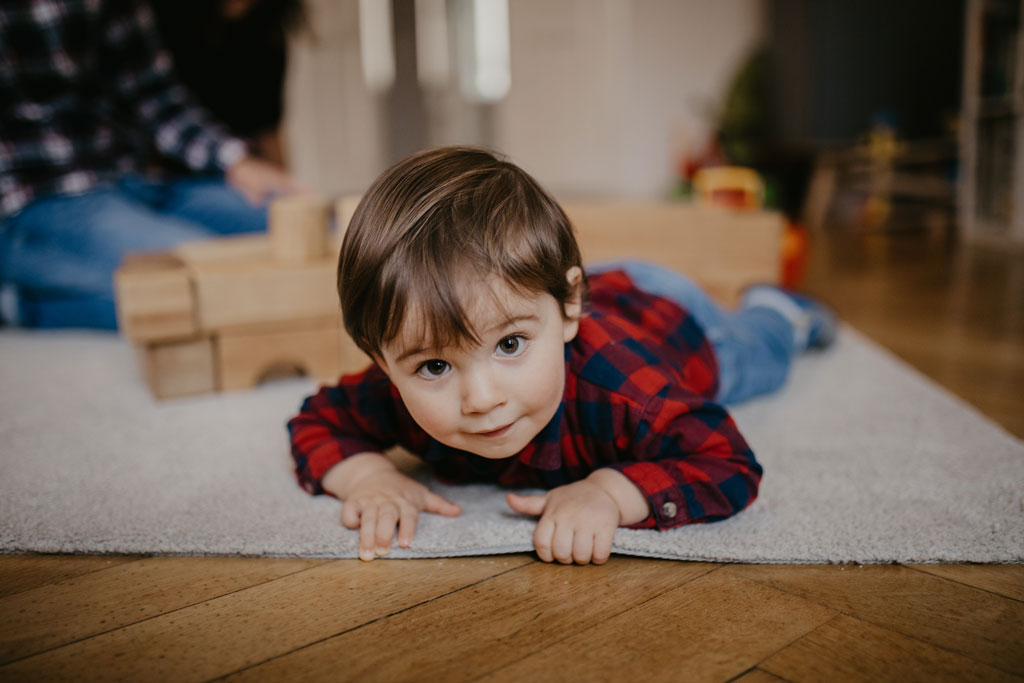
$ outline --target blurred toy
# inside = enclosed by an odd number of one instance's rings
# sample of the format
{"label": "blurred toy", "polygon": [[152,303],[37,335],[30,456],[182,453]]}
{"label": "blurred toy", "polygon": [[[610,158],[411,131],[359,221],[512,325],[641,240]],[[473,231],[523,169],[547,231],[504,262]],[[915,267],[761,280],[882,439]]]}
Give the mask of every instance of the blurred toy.
{"label": "blurred toy", "polygon": [[[734,166],[716,166],[698,170],[694,175],[693,184],[697,200],[705,204],[721,206],[744,211],[761,210],[765,203],[766,187],[759,174],[752,169]],[[798,289],[806,272],[809,256],[809,241],[807,231],[799,224],[787,218],[780,254],[780,281],[783,286],[792,289]]]}
{"label": "blurred toy", "polygon": [[734,166],[716,166],[708,168],[703,168],[695,173],[693,183],[697,200],[701,202],[743,210],[758,210],[764,206],[765,188],[763,181],[757,172],[749,168]]}
{"label": "blurred toy", "polygon": [[[121,333],[138,347],[147,381],[156,397],[163,398],[222,390],[245,389],[282,370],[297,371],[318,379],[333,380],[342,372],[362,368],[368,361],[343,332],[335,287],[336,245],[330,245],[327,203],[311,195],[278,199],[270,207],[268,234],[210,240],[186,244],[169,253],[133,255],[126,259],[114,277]],[[342,202],[337,211],[339,225],[345,226],[352,207]]]}

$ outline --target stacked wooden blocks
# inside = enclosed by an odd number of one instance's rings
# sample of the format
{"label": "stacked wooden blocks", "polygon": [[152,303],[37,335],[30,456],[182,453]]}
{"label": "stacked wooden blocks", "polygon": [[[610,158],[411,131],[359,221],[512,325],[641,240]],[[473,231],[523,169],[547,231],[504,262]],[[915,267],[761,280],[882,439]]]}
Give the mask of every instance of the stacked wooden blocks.
{"label": "stacked wooden blocks", "polygon": [[781,249],[785,226],[785,219],[777,211],[749,211],[696,203],[627,201],[587,201],[562,204],[576,231],[585,264],[621,259],[638,259],[656,263],[685,274],[697,282],[718,302],[727,307],[737,304],[744,289],[751,284],[778,284],[781,271]]}
{"label": "stacked wooden blocks", "polygon": [[[308,195],[278,199],[270,206],[268,234],[234,237],[186,244],[171,253],[132,255],[116,273],[115,280],[120,330],[140,350],[146,380],[156,397],[163,398],[215,391],[252,388],[268,375],[300,372],[316,379],[334,380],[343,372],[357,370],[370,361],[343,332],[335,282],[337,239],[330,240],[328,203]],[[346,225],[349,210],[350,202],[339,207],[338,225]]]}
{"label": "stacked wooden blocks", "polygon": [[[121,332],[139,347],[147,380],[156,397],[165,397],[253,387],[270,374],[299,371],[325,382],[364,367],[370,361],[343,332],[336,290],[336,256],[342,235],[328,236],[328,204],[308,196],[279,199],[271,205],[268,235],[228,238],[188,244],[170,253],[131,256],[115,275]],[[736,303],[744,287],[754,283],[778,282],[784,220],[772,211],[739,211],[711,206],[650,202],[570,202],[563,205],[577,232],[585,263],[632,257],[655,262],[689,275],[726,306]],[[336,208],[336,225],[346,227],[358,201],[357,197],[340,200]]]}

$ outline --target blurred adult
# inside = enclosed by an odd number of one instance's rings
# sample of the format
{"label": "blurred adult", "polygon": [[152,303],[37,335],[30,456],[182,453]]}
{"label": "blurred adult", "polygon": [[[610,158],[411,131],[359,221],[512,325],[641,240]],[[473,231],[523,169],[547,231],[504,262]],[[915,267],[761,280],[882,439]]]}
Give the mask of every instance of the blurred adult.
{"label": "blurred adult", "polygon": [[179,79],[212,114],[225,124],[232,133],[248,140],[259,155],[278,164],[285,163],[279,131],[282,118],[284,84],[287,61],[287,36],[303,21],[304,15],[301,0],[154,0],[153,5],[162,41],[172,56]]}
{"label": "blurred adult", "polygon": [[[5,0],[0,7],[0,279],[4,284],[0,305],[6,321],[34,327],[116,328],[112,275],[126,252],[167,249],[187,240],[266,229],[266,201],[274,195],[293,191],[296,183],[279,167],[253,155],[244,140],[232,134],[190,95],[174,76],[171,58],[162,46],[150,6],[140,0]],[[152,173],[147,163],[153,149],[183,172]]]}

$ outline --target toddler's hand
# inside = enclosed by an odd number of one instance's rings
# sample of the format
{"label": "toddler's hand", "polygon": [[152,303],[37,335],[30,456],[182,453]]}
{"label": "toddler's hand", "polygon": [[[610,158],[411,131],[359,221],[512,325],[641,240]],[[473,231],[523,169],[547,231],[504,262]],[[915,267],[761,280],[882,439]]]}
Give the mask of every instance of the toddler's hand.
{"label": "toddler's hand", "polygon": [[526,514],[540,516],[533,539],[538,556],[545,562],[556,560],[561,563],[602,564],[609,558],[615,531],[620,522],[620,510],[614,499],[603,489],[593,482],[585,479],[550,490],[546,495],[522,496],[511,493],[507,494],[507,502],[513,510]]}
{"label": "toddler's hand", "polygon": [[[420,511],[424,511],[450,517],[461,515],[462,507],[435,494],[422,484],[401,473],[385,458],[379,455],[353,455],[353,462],[344,461],[337,468],[341,476],[333,477],[333,469],[324,479],[324,487],[343,501],[341,521],[349,529],[360,529],[359,552],[360,559],[367,561],[388,554],[395,536],[396,526],[399,547],[408,548],[415,534]],[[343,479],[344,483],[332,488],[328,478]],[[342,464],[347,467],[341,472]]]}

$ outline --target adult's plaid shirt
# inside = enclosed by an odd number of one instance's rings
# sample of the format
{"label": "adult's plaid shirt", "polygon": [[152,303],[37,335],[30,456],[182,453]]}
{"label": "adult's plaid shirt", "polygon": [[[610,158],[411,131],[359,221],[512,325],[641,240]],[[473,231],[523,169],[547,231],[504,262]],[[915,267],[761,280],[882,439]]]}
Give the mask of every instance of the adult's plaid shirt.
{"label": "adult's plaid shirt", "polygon": [[245,151],[242,141],[232,138],[192,101],[186,90],[174,78],[170,56],[161,48],[150,8],[140,0],[4,0],[0,5],[0,218],[17,212],[34,198],[52,194],[78,194],[140,167],[150,146],[197,172],[218,172]]}

